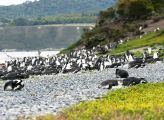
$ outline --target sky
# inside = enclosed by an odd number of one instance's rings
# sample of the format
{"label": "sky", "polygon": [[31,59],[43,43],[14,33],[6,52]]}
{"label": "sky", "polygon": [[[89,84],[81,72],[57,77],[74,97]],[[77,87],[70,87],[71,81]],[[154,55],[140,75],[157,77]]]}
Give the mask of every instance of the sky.
{"label": "sky", "polygon": [[[0,0],[0,5],[6,5],[4,6],[10,5],[14,5],[23,3],[27,1],[27,0],[4,0]],[[33,0],[28,0],[29,1],[35,1]]]}

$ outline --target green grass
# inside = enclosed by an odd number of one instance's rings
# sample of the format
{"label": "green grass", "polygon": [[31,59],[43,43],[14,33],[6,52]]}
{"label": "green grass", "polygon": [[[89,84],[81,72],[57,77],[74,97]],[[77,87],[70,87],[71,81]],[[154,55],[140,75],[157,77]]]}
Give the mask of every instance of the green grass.
{"label": "green grass", "polygon": [[[148,33],[149,34],[143,36],[141,39],[139,38],[134,39],[130,40],[127,42],[123,44],[119,45],[118,46],[117,48],[113,49],[113,50],[106,53],[104,54],[121,54],[126,51],[129,50],[131,50],[144,47],[149,46],[153,47],[157,45],[161,45],[164,46],[164,30],[162,30],[158,32],[154,32]],[[82,44],[81,41],[77,41],[77,42],[73,44],[67,48],[61,51],[60,53],[68,53],[70,52]],[[98,53],[98,55],[101,55],[105,53],[103,53]]]}
{"label": "green grass", "polygon": [[142,57],[143,55],[143,53],[139,51],[134,52],[132,53],[137,57]]}
{"label": "green grass", "polygon": [[119,45],[118,46],[117,48],[112,50],[111,52],[110,50],[110,54],[116,54],[124,52],[128,50],[130,50],[143,47],[148,46],[163,45],[164,47],[164,30],[163,30],[159,32],[153,32],[143,36],[141,39],[139,38],[133,40],[129,40],[129,41],[123,44]]}
{"label": "green grass", "polygon": [[161,53],[160,58],[164,58],[164,49],[160,49],[162,50],[159,50],[160,55]]}
{"label": "green grass", "polygon": [[83,102],[68,109],[63,112],[58,114],[57,116],[49,115],[48,115],[37,117],[37,120],[140,120],[138,119],[143,120],[143,119],[148,120],[163,120],[164,118],[164,83],[151,83],[147,84],[143,84],[135,86],[130,87],[125,89],[119,89],[114,91],[110,91],[105,97],[99,100],[96,100],[87,102]]}

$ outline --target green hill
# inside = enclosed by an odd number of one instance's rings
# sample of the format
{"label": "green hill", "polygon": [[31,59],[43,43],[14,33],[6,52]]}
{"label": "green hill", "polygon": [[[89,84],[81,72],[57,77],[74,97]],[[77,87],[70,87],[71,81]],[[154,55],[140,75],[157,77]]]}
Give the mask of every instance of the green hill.
{"label": "green hill", "polygon": [[105,9],[115,3],[115,0],[38,0],[40,1],[31,2],[27,2],[23,4],[19,5],[5,6],[1,6],[0,9],[1,19],[2,17],[9,18],[26,17],[35,17],[57,15],[72,13],[97,13],[101,10]]}
{"label": "green hill", "polygon": [[[31,2],[27,2],[20,5],[2,6],[0,6],[0,21],[6,23],[4,22],[8,22],[13,19],[21,18],[25,18],[29,20],[32,20],[35,22],[36,22],[45,17],[46,17],[46,19],[42,19],[47,21],[47,16],[65,16],[69,14],[74,14],[75,18],[76,16],[76,14],[84,16],[97,16],[98,12],[101,10],[103,10],[110,6],[114,5],[116,0],[38,0],[40,1]],[[37,20],[33,20],[34,19],[33,18],[37,19]],[[50,22],[52,22],[51,20]]]}
{"label": "green hill", "polygon": [[[83,46],[87,48],[91,48],[98,45],[103,45],[116,42],[120,39],[127,39],[128,37],[133,38],[137,37],[138,29],[141,25],[145,28],[148,28],[150,23],[148,21],[156,22],[160,20],[163,20],[164,16],[164,1],[162,0],[157,1],[155,0],[119,0],[117,4],[113,7],[111,7],[104,11],[101,11],[97,21],[96,27],[92,30],[86,30],[79,41],[71,46],[67,49],[65,51],[71,50],[77,47]],[[161,25],[157,27],[163,27],[163,24],[161,24]]]}
{"label": "green hill", "polygon": [[[132,50],[134,49],[146,47],[150,46],[152,47],[159,46],[161,46],[159,45],[164,46],[164,30],[162,30],[158,32],[151,32],[146,35],[145,34],[142,38],[138,38],[130,39],[128,42],[118,45],[117,48],[115,48],[110,51],[106,52],[106,54],[119,54],[123,53],[128,50]],[[82,44],[81,41],[77,41],[77,42],[73,44],[66,49],[62,50],[61,53],[66,53],[73,50],[74,49],[78,46],[80,46]],[[103,53],[98,53],[101,54],[105,54]]]}
{"label": "green hill", "polygon": [[137,39],[130,40],[127,42],[123,44],[117,45],[119,46],[111,51],[109,52],[112,54],[118,54],[124,52],[128,50],[131,50],[139,48],[151,46],[152,47],[159,45],[160,45],[164,46],[164,30],[162,30],[162,31],[154,33],[155,32],[150,33],[146,35],[141,38],[135,38]]}

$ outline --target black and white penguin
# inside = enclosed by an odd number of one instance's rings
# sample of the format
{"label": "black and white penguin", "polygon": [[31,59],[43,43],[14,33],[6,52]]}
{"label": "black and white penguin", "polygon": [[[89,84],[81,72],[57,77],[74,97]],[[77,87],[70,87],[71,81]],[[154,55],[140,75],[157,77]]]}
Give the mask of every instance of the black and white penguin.
{"label": "black and white penguin", "polygon": [[154,61],[160,60],[159,59],[159,53],[158,52],[154,52],[153,57]]}
{"label": "black and white penguin", "polygon": [[122,63],[114,63],[109,67],[112,68],[117,68],[117,67],[122,65]]}
{"label": "black and white penguin", "polygon": [[107,87],[107,89],[110,89],[114,86],[118,86],[118,81],[116,80],[105,80],[107,81],[103,81],[98,87],[99,88],[108,86]]}
{"label": "black and white penguin", "polygon": [[104,61],[101,61],[99,65],[99,69],[97,70],[102,71],[105,69]]}
{"label": "black and white penguin", "polygon": [[9,80],[11,81],[7,81],[4,86],[4,91],[12,91],[21,90],[24,86],[24,84],[22,80]]}
{"label": "black and white penguin", "polygon": [[133,62],[129,62],[128,65],[128,69],[131,68],[139,68],[139,67],[143,68],[145,66],[145,62],[143,61],[131,61]]}
{"label": "black and white penguin", "polygon": [[148,81],[144,78],[143,78],[129,77],[123,80],[123,86],[127,86],[136,85],[142,83],[148,83]]}
{"label": "black and white penguin", "polygon": [[129,75],[127,71],[120,69],[116,69],[115,75],[116,73],[116,78],[127,78]]}
{"label": "black and white penguin", "polygon": [[134,59],[133,54],[132,54],[127,50],[125,54],[125,57],[128,62],[130,62],[134,61]]}
{"label": "black and white penguin", "polygon": [[112,64],[112,62],[110,58],[108,58],[104,61],[104,65],[105,69],[107,68],[111,68],[110,67]]}

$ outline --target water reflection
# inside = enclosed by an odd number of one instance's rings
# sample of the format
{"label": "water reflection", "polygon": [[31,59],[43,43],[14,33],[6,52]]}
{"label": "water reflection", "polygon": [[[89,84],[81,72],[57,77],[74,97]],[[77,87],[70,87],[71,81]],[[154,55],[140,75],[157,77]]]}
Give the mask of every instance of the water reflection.
{"label": "water reflection", "polygon": [[33,50],[49,48],[54,48],[56,49],[65,48],[67,47],[76,41],[79,40],[80,37],[83,32],[83,29],[86,28],[90,29],[93,25],[92,26],[90,25],[63,25],[55,26],[51,25],[53,26],[31,26],[13,27],[1,27],[0,32],[0,50],[5,49],[10,49],[29,50]]}

